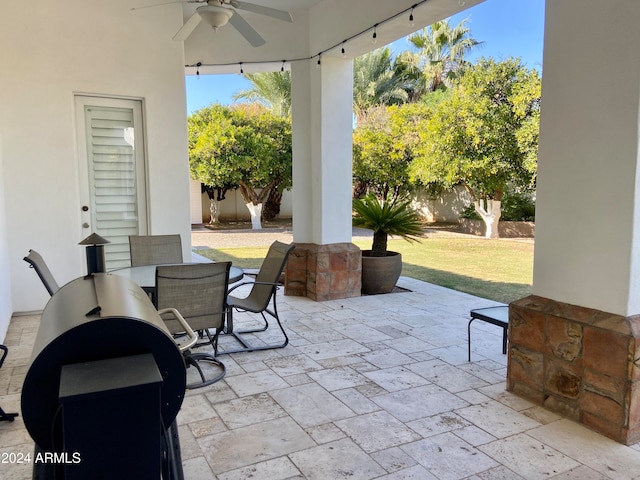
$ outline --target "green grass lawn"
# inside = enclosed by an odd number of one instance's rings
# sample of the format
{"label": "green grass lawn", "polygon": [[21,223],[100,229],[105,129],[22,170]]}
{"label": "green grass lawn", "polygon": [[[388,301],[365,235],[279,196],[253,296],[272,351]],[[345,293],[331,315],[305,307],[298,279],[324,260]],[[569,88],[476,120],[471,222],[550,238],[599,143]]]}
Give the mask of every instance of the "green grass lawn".
{"label": "green grass lawn", "polygon": [[[496,301],[507,303],[531,294],[533,262],[533,243],[504,240],[492,240],[476,237],[448,237],[435,235],[418,243],[411,244],[403,240],[389,240],[388,250],[399,251],[403,256],[403,275]],[[215,261],[232,261],[234,266],[242,268],[258,268],[269,247],[257,247],[199,250],[196,252]],[[356,245],[363,249],[370,249],[370,241],[355,241]]]}

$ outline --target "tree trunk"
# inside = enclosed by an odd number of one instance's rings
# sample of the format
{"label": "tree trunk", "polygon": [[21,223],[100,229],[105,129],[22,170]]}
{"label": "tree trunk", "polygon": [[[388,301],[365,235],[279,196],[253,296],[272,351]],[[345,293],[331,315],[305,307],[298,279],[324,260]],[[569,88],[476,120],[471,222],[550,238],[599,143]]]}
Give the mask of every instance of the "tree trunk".
{"label": "tree trunk", "polygon": [[210,219],[209,223],[210,225],[214,224],[219,223],[220,207],[220,201],[219,201],[214,198],[210,198]]}
{"label": "tree trunk", "polygon": [[263,203],[255,204],[251,202],[245,204],[249,211],[251,215],[252,230],[262,230],[261,221],[261,216]]}
{"label": "tree trunk", "polygon": [[380,231],[375,231],[373,237],[373,242],[371,252],[371,257],[381,257],[386,256],[387,252],[387,244],[388,236],[386,232]]}
{"label": "tree trunk", "polygon": [[485,238],[499,238],[498,226],[501,213],[501,200],[486,199],[486,208],[485,208],[482,201],[474,201],[474,207],[476,212],[480,215],[486,226]]}
{"label": "tree trunk", "polygon": [[262,214],[264,220],[273,220],[280,212],[280,208],[282,199],[282,195],[275,186],[271,190],[267,199],[264,205],[263,212],[263,216]]}

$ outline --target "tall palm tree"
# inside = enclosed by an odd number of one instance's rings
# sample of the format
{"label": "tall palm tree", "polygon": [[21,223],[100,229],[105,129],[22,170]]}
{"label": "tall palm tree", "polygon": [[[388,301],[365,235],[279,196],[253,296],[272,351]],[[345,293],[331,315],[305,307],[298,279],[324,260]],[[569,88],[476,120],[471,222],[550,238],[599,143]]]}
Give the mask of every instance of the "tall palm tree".
{"label": "tall palm tree", "polygon": [[461,21],[457,26],[452,27],[447,19],[435,23],[412,34],[406,39],[418,50],[414,52],[405,52],[400,59],[405,62],[421,70],[423,74],[423,83],[422,88],[426,92],[433,92],[439,89],[449,87],[453,78],[455,78],[456,71],[466,64],[465,57],[469,52],[482,44],[470,36],[470,29],[465,26],[466,20]]}
{"label": "tall palm tree", "polygon": [[366,111],[374,106],[395,104],[407,102],[409,96],[404,87],[404,79],[402,75],[398,75],[392,61],[391,51],[387,46],[357,57],[354,61],[353,106],[357,121],[361,120]]}
{"label": "tall palm tree", "polygon": [[244,74],[244,77],[248,79],[252,85],[249,89],[240,91],[233,95],[234,100],[244,99],[252,101],[256,101],[264,105],[275,114],[284,117],[290,116],[291,112],[291,75],[289,71],[279,71],[277,72],[268,72],[248,74]]}

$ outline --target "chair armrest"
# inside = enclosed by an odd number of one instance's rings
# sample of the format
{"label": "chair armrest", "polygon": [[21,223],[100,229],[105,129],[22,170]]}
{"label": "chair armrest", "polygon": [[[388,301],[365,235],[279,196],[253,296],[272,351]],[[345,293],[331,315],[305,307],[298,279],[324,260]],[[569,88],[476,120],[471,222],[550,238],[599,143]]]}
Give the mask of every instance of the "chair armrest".
{"label": "chair armrest", "polygon": [[278,282],[267,282],[259,281],[261,282],[253,281],[246,281],[235,285],[231,288],[229,289],[227,293],[231,293],[234,290],[241,286],[249,284],[254,285],[265,285],[278,286],[282,286],[282,284]]}
{"label": "chair armrest", "polygon": [[184,328],[185,332],[189,338],[188,342],[182,345],[178,345],[179,350],[182,352],[192,347],[197,342],[198,338],[196,334],[180,313],[176,309],[172,308],[166,308],[158,311],[159,314],[163,314],[168,313],[172,314],[174,317],[181,325]]}

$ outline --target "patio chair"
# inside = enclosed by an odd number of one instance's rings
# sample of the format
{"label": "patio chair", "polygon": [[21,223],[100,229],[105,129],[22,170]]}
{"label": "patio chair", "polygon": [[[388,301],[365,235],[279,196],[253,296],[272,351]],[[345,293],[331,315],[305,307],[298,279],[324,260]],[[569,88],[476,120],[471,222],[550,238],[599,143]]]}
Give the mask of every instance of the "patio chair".
{"label": "patio chair", "polygon": [[[216,359],[218,337],[224,326],[230,262],[209,263],[158,266],[156,270],[156,287],[155,304],[171,334],[177,336],[188,331],[181,319],[194,331],[201,331],[209,340],[196,345],[192,339],[182,348],[187,368],[191,366],[198,372],[200,380],[186,384],[188,389],[197,388],[209,385],[223,378],[226,372],[224,364]],[[190,347],[199,346],[210,345],[213,349],[213,354],[202,352],[193,352]],[[214,366],[217,373],[212,377],[202,369],[207,363]],[[199,362],[205,362],[202,366]]]}
{"label": "patio chair", "polygon": [[23,258],[36,272],[50,295],[52,295],[60,288],[41,255],[34,250],[29,250],[29,254]]}
{"label": "patio chair", "polygon": [[[252,288],[248,295],[244,298],[228,295],[227,299],[228,311],[225,333],[233,336],[243,347],[230,350],[229,349],[221,350],[220,354],[255,351],[286,347],[288,343],[288,337],[278,316],[276,301],[276,293],[280,284],[280,278],[289,255],[289,253],[296,247],[276,241],[271,245],[254,281],[243,282],[233,286],[229,291],[229,294],[243,285],[251,284]],[[265,312],[276,320],[284,338],[281,343],[267,343],[258,345],[249,343],[248,335],[264,332],[270,327]],[[233,311],[259,313],[262,317],[263,324],[255,328],[235,329]],[[271,302],[273,305],[272,309],[268,308]]]}
{"label": "patio chair", "polygon": [[183,259],[181,239],[180,234],[171,234],[167,235],[146,235],[142,236],[136,235],[129,236],[129,241],[131,266],[153,265],[166,264],[176,264],[183,263]]}

